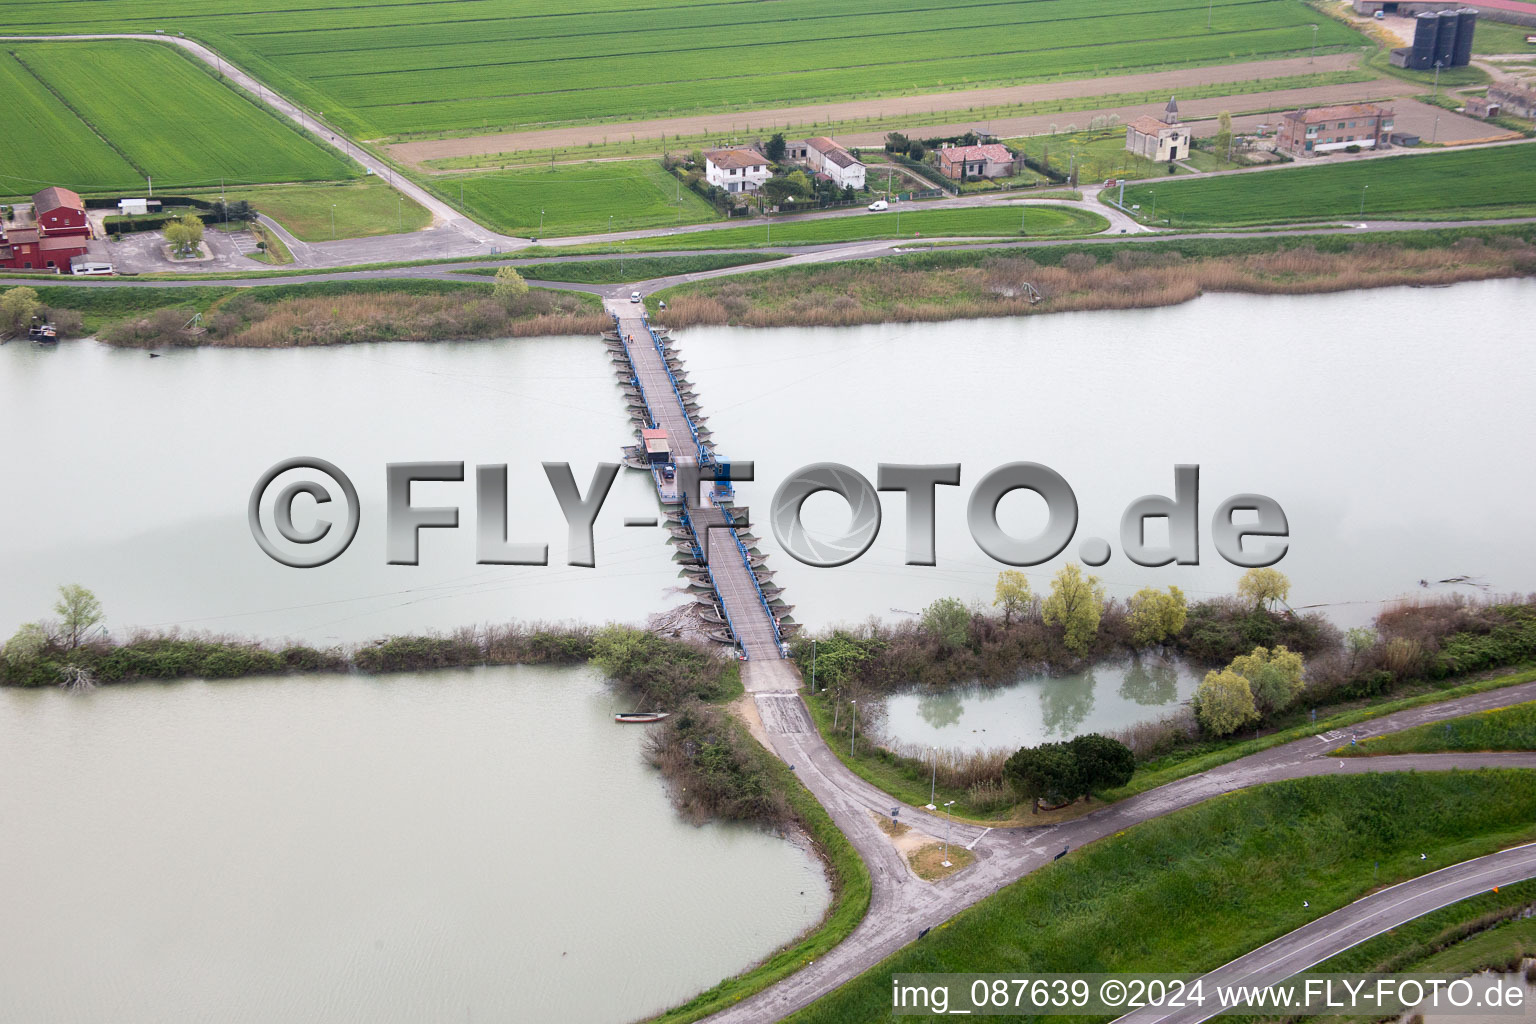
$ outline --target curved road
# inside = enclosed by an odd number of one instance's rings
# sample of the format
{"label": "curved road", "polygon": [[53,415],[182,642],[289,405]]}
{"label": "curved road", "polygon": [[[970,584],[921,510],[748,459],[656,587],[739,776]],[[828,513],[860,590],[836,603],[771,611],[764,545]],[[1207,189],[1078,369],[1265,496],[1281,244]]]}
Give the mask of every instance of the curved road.
{"label": "curved road", "polygon": [[1048,826],[996,829],[957,823],[950,826],[951,843],[971,848],[978,858],[972,866],[933,885],[917,878],[870,815],[900,806],[899,819],[936,838],[945,836],[945,820],[899,803],[849,770],[830,750],[813,727],[797,691],[782,688],[782,678],[760,679],[757,662],[746,662],[745,684],[752,693],[773,751],[790,764],[868,864],[872,881],[871,905],[865,918],[845,941],[804,969],[706,1019],[714,1024],[755,1024],[778,1020],[840,986],[963,909],[1050,862],[1058,853],[1228,792],[1287,778],[1382,771],[1496,767],[1536,768],[1536,752],[1403,755],[1338,759],[1327,753],[1351,738],[1381,735],[1424,723],[1536,699],[1536,681],[1398,712],[1339,731],[1294,741],[1136,795],[1074,820]]}
{"label": "curved road", "polygon": [[[1536,878],[1536,842],[1456,864],[1365,896],[1201,977],[1208,993],[1215,986],[1276,984],[1380,933],[1494,887]],[[1169,1010],[1149,1006],[1118,1018],[1115,1024],[1196,1024],[1220,1013],[1218,1004]]]}

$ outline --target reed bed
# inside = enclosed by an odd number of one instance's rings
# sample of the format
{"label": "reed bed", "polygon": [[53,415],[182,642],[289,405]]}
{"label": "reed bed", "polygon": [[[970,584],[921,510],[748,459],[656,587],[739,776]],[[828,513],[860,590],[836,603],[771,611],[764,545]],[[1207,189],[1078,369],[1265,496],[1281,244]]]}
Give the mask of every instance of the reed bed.
{"label": "reed bed", "polygon": [[[992,256],[973,266],[903,266],[902,257],[756,274],[680,286],[661,293],[669,307],[656,318],[672,328],[702,325],[771,326],[831,326],[1023,315],[1065,311],[1156,307],[1184,303],[1204,293],[1299,294],[1407,285],[1433,285],[1536,274],[1536,246],[1522,236],[1496,235],[1488,240],[1471,235],[1434,248],[1363,242],[1335,252],[1304,245],[1274,251],[1192,259],[1175,252],[1106,251],[1104,260],[1086,252],[1073,252],[1052,266],[1024,256]],[[1026,284],[1038,290],[1044,300],[1031,304]]]}

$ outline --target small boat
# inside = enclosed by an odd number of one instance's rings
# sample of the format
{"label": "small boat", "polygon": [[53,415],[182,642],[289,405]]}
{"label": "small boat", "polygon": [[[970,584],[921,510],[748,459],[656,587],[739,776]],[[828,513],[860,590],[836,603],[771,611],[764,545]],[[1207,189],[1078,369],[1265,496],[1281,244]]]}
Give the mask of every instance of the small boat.
{"label": "small boat", "polygon": [[617,713],[613,717],[617,723],[629,724],[657,722],[669,716],[667,712],[656,711],[654,712],[639,712]]}

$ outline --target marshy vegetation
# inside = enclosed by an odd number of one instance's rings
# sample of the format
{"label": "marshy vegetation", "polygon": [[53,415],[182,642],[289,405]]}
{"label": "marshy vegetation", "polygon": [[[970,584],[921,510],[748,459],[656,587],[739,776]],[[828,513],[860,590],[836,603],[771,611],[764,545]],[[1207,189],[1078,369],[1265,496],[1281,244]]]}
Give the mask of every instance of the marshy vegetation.
{"label": "marshy vegetation", "polygon": [[179,345],[213,345],[262,348],[293,347],[387,341],[435,341],[564,334],[596,334],[610,324],[596,297],[580,293],[529,288],[513,299],[494,294],[489,287],[473,283],[403,281],[268,287],[239,290],[208,305],[204,321],[205,333],[188,333],[185,309],[163,308],[146,316],[120,321],[100,333],[102,342],[123,347],[150,348]]}
{"label": "marshy vegetation", "polygon": [[[1184,303],[1206,292],[1301,294],[1403,285],[1429,285],[1536,274],[1536,226],[1379,234],[1367,240],[1346,233],[1286,239],[1264,238],[1058,246],[1009,251],[998,249],[898,255],[863,261],[775,269],[676,286],[656,294],[668,307],[654,318],[667,326],[831,326],[1024,315],[1063,311],[1154,307]],[[1034,304],[1026,284],[1036,289],[1043,299]]]}

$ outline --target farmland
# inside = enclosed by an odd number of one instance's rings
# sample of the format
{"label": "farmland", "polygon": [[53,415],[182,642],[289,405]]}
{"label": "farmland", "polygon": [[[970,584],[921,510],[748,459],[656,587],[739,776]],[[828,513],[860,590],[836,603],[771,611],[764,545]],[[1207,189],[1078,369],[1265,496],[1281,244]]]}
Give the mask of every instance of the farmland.
{"label": "farmland", "polygon": [[[313,242],[339,238],[356,238],[419,230],[430,225],[430,213],[413,201],[405,198],[376,177],[360,181],[334,184],[311,184],[227,189],[225,193],[231,202],[246,200],[259,211],[275,220],[300,240]],[[218,198],[215,194],[201,196],[207,199]]]}
{"label": "farmland", "polygon": [[[815,0],[781,0],[769,6],[741,0],[659,5],[639,0],[535,0],[434,0],[414,3],[344,0],[308,8],[243,0],[166,3],[130,0],[0,0],[0,21],[12,32],[105,31],[180,31],[205,42],[354,134],[369,138],[508,129],[963,89],[976,86],[1259,59],[1309,51],[1317,16],[1298,0],[1230,0],[1209,6],[1187,0],[1101,0],[1090,6],[1043,0],[1003,4],[990,0],[908,0],[898,8],[868,0],[849,0],[832,8]],[[1323,18],[1317,35],[1320,52],[1359,45],[1361,36],[1343,24]]]}
{"label": "farmland", "polygon": [[8,130],[0,170],[7,177],[0,189],[13,196],[36,191],[39,174],[82,191],[138,188],[149,175],[161,189],[249,182],[277,182],[342,179],[357,174],[359,170],[216,79],[199,64],[166,46],[135,42],[14,43],[0,55],[0,81],[10,106],[8,122],[25,128]]}
{"label": "farmland", "polygon": [[1208,178],[1165,181],[1126,188],[1125,204],[1140,204],[1145,214],[1155,201],[1157,219],[1169,218],[1173,227],[1234,226],[1361,217],[1362,199],[1365,218],[1411,218],[1436,220],[1516,215],[1536,209],[1536,144],[1519,144],[1472,150],[1382,158],[1330,164],[1323,157],[1294,168],[1248,172]]}
{"label": "farmland", "polygon": [[[909,212],[859,213],[851,216],[793,219],[746,227],[724,228],[574,247],[560,253],[681,250],[817,244],[895,238],[987,236],[1020,237],[1021,207],[1006,206],[951,209],[916,209]],[[1107,229],[1108,221],[1093,212],[1063,206],[1031,205],[1022,216],[1028,237],[1087,235]]]}
{"label": "farmland", "polygon": [[650,228],[707,221],[717,218],[713,208],[667,173],[657,161],[640,160],[581,164],[433,178],[427,184],[446,200],[461,208],[479,221],[504,233],[540,237]]}

